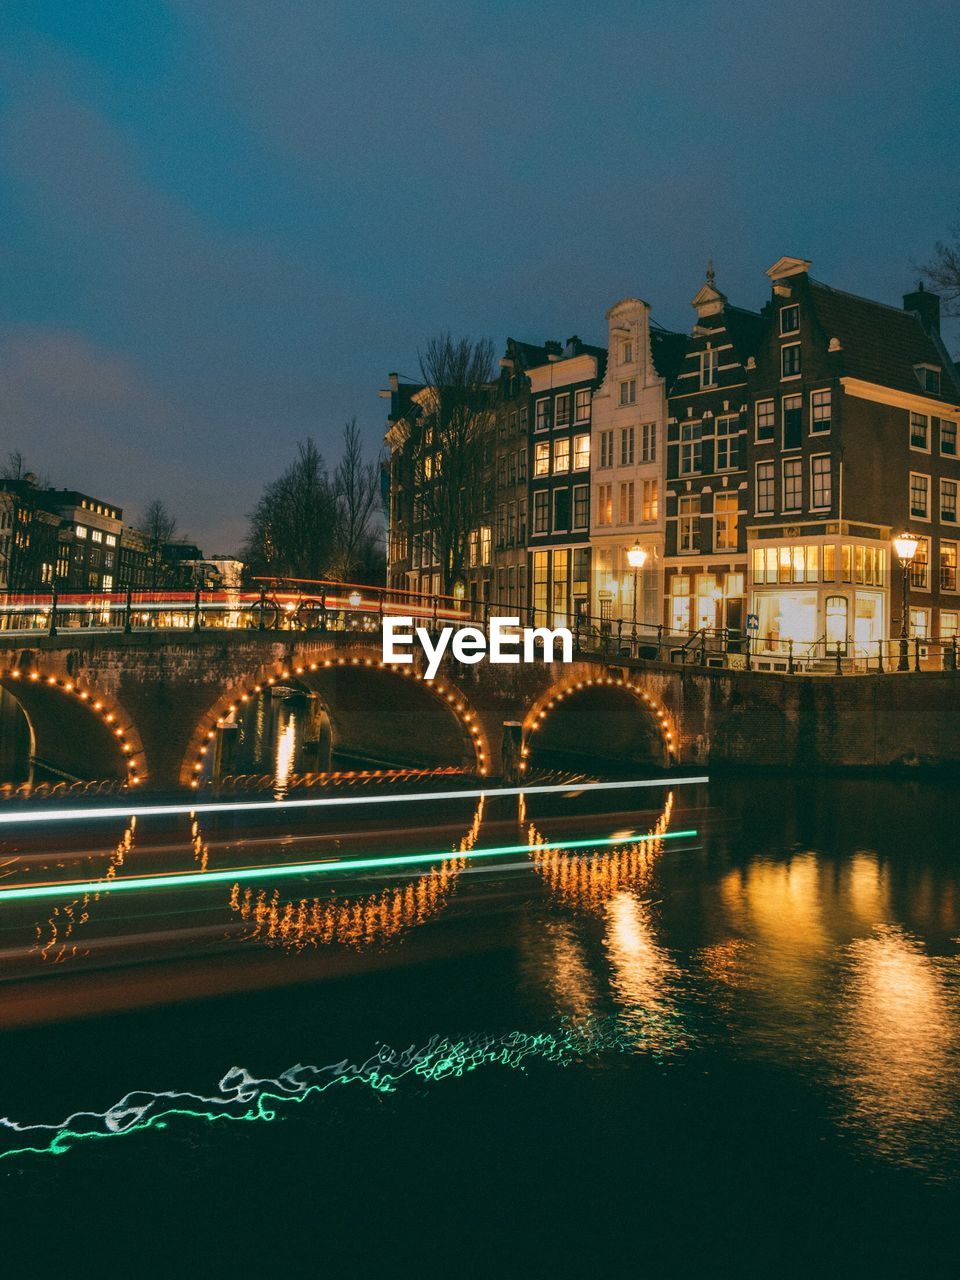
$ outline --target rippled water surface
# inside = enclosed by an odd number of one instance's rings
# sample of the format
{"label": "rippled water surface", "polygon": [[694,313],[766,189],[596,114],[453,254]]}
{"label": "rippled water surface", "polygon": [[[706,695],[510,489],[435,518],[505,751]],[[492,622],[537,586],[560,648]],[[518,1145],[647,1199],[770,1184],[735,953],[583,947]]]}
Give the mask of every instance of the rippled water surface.
{"label": "rippled water surface", "polygon": [[[26,1241],[49,1237],[51,1212],[82,1258],[121,1248],[168,1248],[217,1273],[244,1274],[244,1260],[278,1275],[290,1259],[356,1276],[419,1266],[432,1275],[494,1268],[500,1273],[767,1274],[951,1274],[960,1171],[960,799],[950,783],[764,778],[647,794],[634,810],[624,798],[499,800],[446,815],[442,844],[460,858],[332,886],[222,884],[191,897],[112,905],[103,945],[122,930],[128,954],[64,956],[55,977],[32,975],[50,961],[15,940],[26,929],[44,941],[50,909],[0,919],[10,966],[0,997],[3,1014],[0,1191]],[[419,832],[404,814],[404,835],[367,837],[378,847],[417,848]],[[481,862],[470,854],[492,846],[520,850]],[[169,952],[160,944],[173,919],[183,936]],[[130,963],[150,940],[152,965]],[[215,840],[201,865],[218,865]]]}

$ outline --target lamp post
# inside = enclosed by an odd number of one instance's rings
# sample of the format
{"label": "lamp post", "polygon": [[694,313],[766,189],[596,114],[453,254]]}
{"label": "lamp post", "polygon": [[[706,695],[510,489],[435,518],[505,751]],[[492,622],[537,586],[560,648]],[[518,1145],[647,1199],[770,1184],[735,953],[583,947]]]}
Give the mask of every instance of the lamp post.
{"label": "lamp post", "polygon": [[638,574],[647,560],[648,552],[639,544],[639,540],[626,552],[628,562],[633,570],[633,596],[632,619],[631,648],[633,656],[636,656],[637,638],[637,598]]}
{"label": "lamp post", "polygon": [[919,539],[908,531],[896,536],[893,540],[893,545],[902,567],[902,595],[898,671],[910,671],[908,636],[908,579],[910,566],[914,559],[919,545]]}

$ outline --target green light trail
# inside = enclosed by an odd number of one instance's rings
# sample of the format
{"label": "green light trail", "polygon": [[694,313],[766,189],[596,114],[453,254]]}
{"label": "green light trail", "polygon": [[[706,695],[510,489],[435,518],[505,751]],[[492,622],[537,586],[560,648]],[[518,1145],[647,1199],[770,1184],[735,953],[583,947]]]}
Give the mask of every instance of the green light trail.
{"label": "green light trail", "polygon": [[425,1046],[398,1051],[382,1046],[364,1062],[354,1065],[345,1060],[325,1067],[297,1066],[272,1079],[258,1079],[241,1067],[232,1067],[219,1082],[219,1093],[210,1097],[179,1091],[129,1093],[104,1112],[77,1112],[55,1124],[24,1124],[0,1116],[0,1159],[29,1155],[64,1155],[80,1143],[124,1136],[152,1129],[164,1130],[174,1118],[205,1121],[272,1122],[286,1104],[301,1104],[336,1087],[356,1084],[378,1093],[395,1093],[406,1078],[427,1082],[458,1079],[483,1066],[497,1065],[522,1072],[530,1061],[539,1060],[565,1067],[612,1053],[637,1052],[637,1038],[617,1015],[580,1020],[561,1020],[557,1028],[532,1034],[514,1030],[500,1037],[477,1035],[456,1039],[434,1036]]}
{"label": "green light trail", "polygon": [[242,882],[266,878],[387,869],[453,860],[475,860],[540,851],[596,848],[633,843],[693,838],[699,834],[696,829],[661,834],[641,833],[609,838],[543,842],[536,844],[517,844],[465,851],[447,850],[407,855],[388,855],[196,872],[153,874],[126,878],[32,884],[0,890],[0,902],[50,898],[93,893],[112,893]]}

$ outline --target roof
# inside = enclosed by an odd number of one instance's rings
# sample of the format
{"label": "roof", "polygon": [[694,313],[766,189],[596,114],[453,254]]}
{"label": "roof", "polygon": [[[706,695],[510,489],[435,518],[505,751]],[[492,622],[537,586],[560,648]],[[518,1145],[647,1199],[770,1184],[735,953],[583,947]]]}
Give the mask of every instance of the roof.
{"label": "roof", "polygon": [[810,299],[827,343],[833,338],[839,339],[841,374],[915,394],[921,393],[914,366],[930,363],[942,369],[941,397],[923,391],[926,396],[956,402],[960,395],[956,370],[937,334],[928,332],[916,313],[840,291],[810,278]]}

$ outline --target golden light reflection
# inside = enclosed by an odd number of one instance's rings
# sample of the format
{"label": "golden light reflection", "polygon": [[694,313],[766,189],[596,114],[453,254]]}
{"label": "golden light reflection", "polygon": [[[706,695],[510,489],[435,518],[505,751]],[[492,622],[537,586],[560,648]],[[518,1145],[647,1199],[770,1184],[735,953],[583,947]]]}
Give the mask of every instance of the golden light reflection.
{"label": "golden light reflection", "polygon": [[[423,924],[445,908],[461,872],[466,865],[466,858],[449,858],[405,885],[357,898],[316,897],[294,901],[282,899],[279,889],[254,891],[250,886],[241,892],[239,884],[234,884],[229,899],[230,910],[249,927],[244,939],[294,952],[335,943],[360,949],[392,940],[408,930]],[[475,846],[480,831],[485,800],[480,797],[469,830],[454,848],[465,854]]]}
{"label": "golden light reflection", "polygon": [[558,1012],[579,1021],[585,1020],[597,1013],[600,1005],[600,996],[597,982],[582,941],[578,938],[573,924],[569,920],[551,919],[546,922],[542,936],[538,933],[533,949],[536,960],[536,970],[541,980],[545,981],[553,1003]]}
{"label": "golden light reflection", "polygon": [[956,997],[957,961],[939,961],[928,956],[919,940],[893,925],[879,925],[870,937],[857,939],[849,947],[850,972],[843,996],[839,1061],[841,1083],[852,1104],[842,1120],[859,1131],[879,1154],[900,1164],[917,1164],[931,1171],[931,1152],[945,1153],[947,1143],[956,1147],[956,1111],[960,1080],[960,1011]]}
{"label": "golden light reflection", "polygon": [[286,796],[294,768],[296,753],[296,716],[290,713],[277,737],[275,759],[275,780],[274,795],[278,800]]}
{"label": "golden light reflection", "polygon": [[[643,888],[649,881],[655,861],[664,848],[663,840],[649,839],[629,842],[629,833],[625,833],[625,843],[598,853],[565,851],[551,848],[534,849],[531,854],[533,864],[549,890],[565,905],[603,915],[607,901],[624,888]],[[674,793],[669,792],[663,810],[650,832],[652,836],[662,836],[669,829],[674,805]],[[533,846],[547,844],[549,839],[532,822],[528,827],[528,841]]]}
{"label": "golden light reflection", "polygon": [[649,904],[641,901],[629,890],[623,889],[616,892],[606,903],[607,928],[604,936],[604,945],[611,968],[611,985],[618,1003],[622,1007],[625,1023],[635,1034],[638,1042],[657,1050],[679,1047],[683,1040],[677,998],[681,972],[668,951],[658,943]]}

